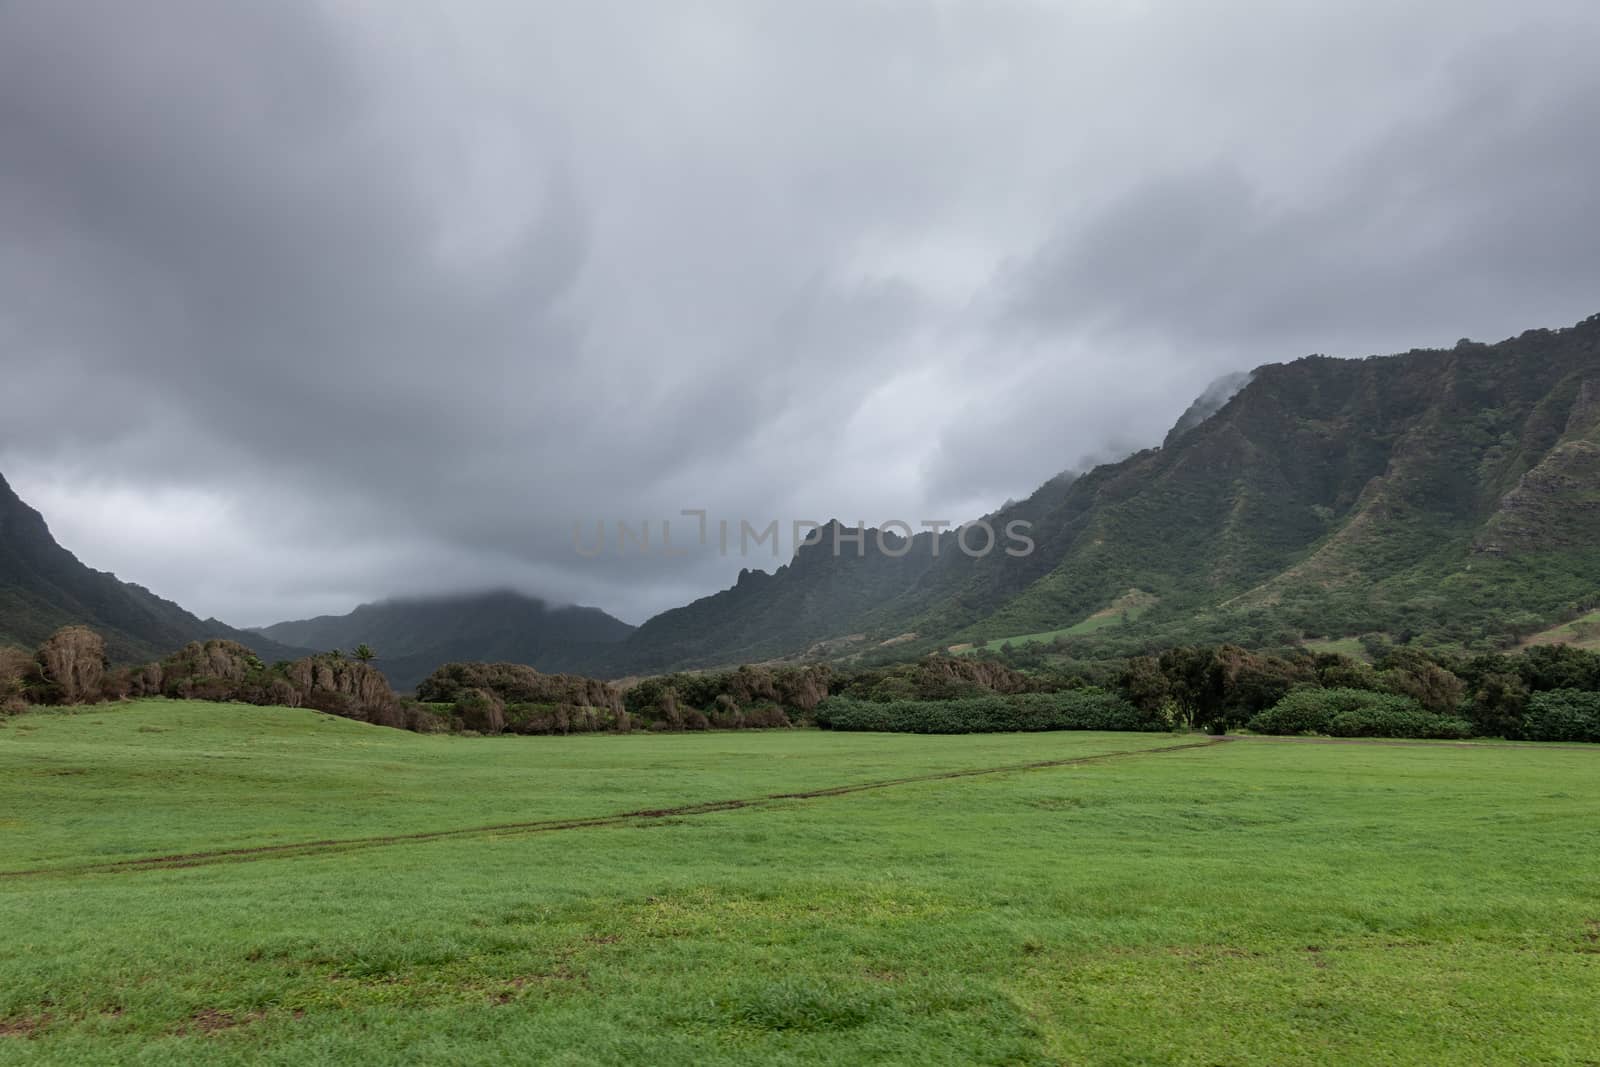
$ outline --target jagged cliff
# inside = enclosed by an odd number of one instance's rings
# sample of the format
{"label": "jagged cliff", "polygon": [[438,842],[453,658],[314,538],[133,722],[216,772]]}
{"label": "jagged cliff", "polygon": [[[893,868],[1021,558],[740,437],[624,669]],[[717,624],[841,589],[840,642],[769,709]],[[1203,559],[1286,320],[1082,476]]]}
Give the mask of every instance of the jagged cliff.
{"label": "jagged cliff", "polygon": [[1227,639],[1266,643],[1375,631],[1471,644],[1502,643],[1593,602],[1600,590],[1600,328],[1599,315],[1566,330],[1533,330],[1508,341],[1361,359],[1308,358],[1261,367],[1196,403],[1162,445],[1074,478],[1057,480],[988,519],[996,528],[1016,519],[1031,521],[1035,550],[1023,559],[996,552],[978,560],[945,548],[936,559],[924,544],[900,559],[805,550],[777,574],[748,574],[733,588],[650,620],[618,651],[617,668],[637,671],[794,654],[823,641],[828,652],[872,650],[905,634],[904,650],[1071,627],[1136,588],[1155,604],[1135,620],[1098,631],[1100,646],[1122,649],[1193,639]]}
{"label": "jagged cliff", "polygon": [[864,552],[833,550],[830,528],[774,574],[746,570],[732,588],[652,618],[635,631],[594,609],[556,608],[512,594],[370,605],[354,613],[245,634],[193,616],[142,589],[86,568],[52,540],[43,521],[0,481],[0,640],[32,646],[62,624],[84,623],[106,633],[114,658],[134,662],[208,636],[243,640],[268,659],[286,656],[283,641],[323,648],[374,644],[396,684],[406,688],[446,660],[500,660],[609,676],[800,656],[905,655],[956,643],[1066,630],[1084,654],[1131,651],[1189,641],[1225,641],[1262,645],[1373,632],[1481,647],[1509,642],[1600,604],[1600,322],[1600,315],[1565,330],[1533,330],[1506,341],[1355,360],[1312,356],[1223,380],[1184,414],[1162,445],[1082,474],[1057,478],[985,520],[996,530],[1027,522],[1034,549],[1023,556],[994,550],[978,559],[958,549],[957,534],[865,537]]}
{"label": "jagged cliff", "polygon": [[0,643],[33,648],[61,627],[76,624],[89,626],[104,637],[108,653],[114,662],[129,663],[155,659],[191,641],[219,638],[243,642],[267,661],[301,656],[305,650],[230,627],[214,619],[203,620],[140,586],[87,567],[54,540],[42,515],[19,499],[4,478],[0,476]]}

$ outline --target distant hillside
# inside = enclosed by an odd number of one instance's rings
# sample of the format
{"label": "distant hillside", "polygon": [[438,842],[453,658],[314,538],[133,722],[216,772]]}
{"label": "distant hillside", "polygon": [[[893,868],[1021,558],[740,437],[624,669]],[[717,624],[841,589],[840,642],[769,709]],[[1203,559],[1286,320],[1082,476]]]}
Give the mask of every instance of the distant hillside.
{"label": "distant hillside", "polygon": [[873,651],[892,641],[901,652],[1074,627],[1133,588],[1150,593],[1153,605],[1133,619],[1072,638],[1085,651],[1126,651],[1189,640],[1231,640],[1262,644],[1372,632],[1480,647],[1510,643],[1600,604],[1600,315],[1565,330],[1533,330],[1508,341],[1361,359],[1308,357],[1226,381],[1187,412],[1162,445],[1072,479],[1059,479],[988,519],[997,530],[1016,518],[1030,520],[1036,549],[1023,559],[996,552],[976,561],[954,550],[948,533],[935,559],[926,533],[901,559],[806,548],[776,574],[745,573],[735,587],[648,620],[617,652],[612,669],[639,672],[801,654]]}
{"label": "distant hillside", "polygon": [[930,532],[914,537],[910,551],[896,557],[905,543],[891,534],[885,544],[891,554],[880,553],[873,537],[866,538],[866,556],[857,559],[853,545],[847,546],[845,558],[834,558],[831,538],[836,523],[822,530],[823,543],[801,548],[791,562],[771,574],[756,570],[742,571],[734,587],[648,619],[616,653],[612,672],[648,672],[678,667],[729,664],[774,658],[801,651],[816,642],[848,635],[856,624],[924,578],[933,563]]}
{"label": "distant hillside", "polygon": [[511,591],[431,598],[396,599],[361,605],[349,614],[278,623],[258,631],[273,640],[323,650],[338,648],[348,651],[365,642],[379,653],[378,665],[397,689],[409,690],[442,663],[454,661],[514,662],[549,671],[586,669],[605,657],[606,647],[626,640],[635,628],[597,609],[578,606],[557,606]]}
{"label": "distant hillside", "polygon": [[1509,647],[1600,608],[1600,315],[1565,330],[1534,330],[1503,342],[1362,359],[1305,358],[1221,380],[1184,414],[1161,445],[1077,476],[1062,476],[986,519],[997,532],[1018,521],[1030,522],[1034,551],[1018,558],[997,550],[977,560],[958,550],[956,533],[867,540],[865,555],[833,552],[830,530],[774,573],[744,571],[734,586],[631,627],[593,608],[557,607],[511,592],[366,604],[348,615],[284,623],[245,635],[82,565],[52,540],[42,518],[0,482],[0,638],[31,646],[65,622],[84,622],[102,631],[119,661],[151,659],[197,637],[232,637],[273,660],[300,651],[373,645],[393,685],[408,689],[440,663],[457,660],[510,661],[546,670],[613,676],[795,657],[906,656],[953,645],[1026,637],[1037,646],[1061,641],[1073,656],[1115,655],[1190,642],[1230,641],[1259,647],[1372,634],[1473,648]]}
{"label": "distant hillside", "polygon": [[121,581],[115,575],[90,569],[54,540],[43,517],[16,496],[4,478],[0,476],[0,643],[33,648],[61,626],[76,623],[90,625],[106,639],[108,653],[117,664],[155,660],[194,640],[225,638],[242,642],[267,661],[300,657],[305,650],[232,628],[214,619],[202,620],[140,586]]}
{"label": "distant hillside", "polygon": [[1121,637],[1126,643],[1222,638],[1263,643],[1381,631],[1398,638],[1465,644],[1508,643],[1590,606],[1600,592],[1600,328],[1599,316],[1568,330],[1533,330],[1513,340],[1356,361],[1313,357],[1264,368],[1217,413],[1168,443],[1079,480],[1046,520],[1038,556],[1025,562],[1039,577],[977,616],[936,605],[917,620],[928,631],[964,626],[977,636],[1000,637],[1091,613],[1131,586],[1153,592],[1160,601]]}

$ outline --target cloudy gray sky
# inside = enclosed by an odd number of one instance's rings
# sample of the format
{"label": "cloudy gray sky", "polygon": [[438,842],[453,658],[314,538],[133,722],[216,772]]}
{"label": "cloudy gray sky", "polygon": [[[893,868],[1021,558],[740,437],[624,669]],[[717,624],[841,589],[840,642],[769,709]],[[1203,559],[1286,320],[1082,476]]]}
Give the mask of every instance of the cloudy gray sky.
{"label": "cloudy gray sky", "polygon": [[238,625],[338,610],[381,596],[505,585],[602,607],[632,622],[727,584],[745,561],[700,551],[675,561],[575,554],[572,523],[668,518],[689,507],[727,518],[964,519],[984,512],[1085,458],[1149,444],[1219,374],[1308,353],[1362,355],[1568,324],[1600,310],[1600,6],[1589,0],[1378,2],[930,2],[373,0],[2,0],[0,21],[0,469],[83,560]]}

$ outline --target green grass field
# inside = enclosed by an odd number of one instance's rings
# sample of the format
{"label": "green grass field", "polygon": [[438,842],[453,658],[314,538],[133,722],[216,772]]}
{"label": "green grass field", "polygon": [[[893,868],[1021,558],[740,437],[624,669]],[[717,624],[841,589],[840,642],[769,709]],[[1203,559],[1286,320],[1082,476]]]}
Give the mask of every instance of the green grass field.
{"label": "green grass field", "polygon": [[[418,736],[285,709],[153,702],[4,720],[0,741],[0,1063],[552,1063],[1441,1064],[1600,1063],[1600,748],[1288,743],[1116,734],[927,737],[807,731],[492,739]],[[1088,761],[947,778],[936,775],[1077,758]],[[882,787],[807,797],[769,798],[878,782]]]}
{"label": "green grass field", "polygon": [[1522,643],[1524,647],[1535,645],[1562,643],[1585,649],[1600,650],[1600,609],[1572,621],[1553,627],[1534,636]]}
{"label": "green grass field", "polygon": [[1306,650],[1315,654],[1339,654],[1363,662],[1370,662],[1369,658],[1358,637],[1344,637],[1307,640],[1302,643]]}
{"label": "green grass field", "polygon": [[[983,647],[998,648],[1006,644],[1017,646],[1052,643],[1060,637],[1084,636],[1137,619],[1154,605],[1155,597],[1138,590],[1130,590],[1110,605],[1067,627],[988,640]],[[948,650],[958,655],[973,654],[980,647],[971,643],[953,646]]]}

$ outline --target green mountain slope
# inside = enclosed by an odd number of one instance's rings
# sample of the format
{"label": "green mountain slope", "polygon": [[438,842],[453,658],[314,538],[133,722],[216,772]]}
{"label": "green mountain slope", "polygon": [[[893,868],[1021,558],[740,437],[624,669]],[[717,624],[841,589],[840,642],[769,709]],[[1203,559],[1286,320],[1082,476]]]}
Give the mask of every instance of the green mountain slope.
{"label": "green mountain slope", "polygon": [[[67,622],[85,622],[105,632],[117,659],[145,659],[200,636],[232,636],[272,659],[296,649],[374,645],[391,680],[404,689],[445,660],[500,660],[609,676],[801,656],[904,655],[961,643],[1055,633],[1083,655],[1121,653],[1183,642],[1226,640],[1261,645],[1371,633],[1480,647],[1511,644],[1600,606],[1600,315],[1565,330],[1533,330],[1508,341],[1353,360],[1315,356],[1262,368],[1223,384],[1186,412],[1161,445],[1083,474],[1057,478],[986,519],[996,531],[1028,522],[1035,549],[1021,558],[998,550],[976,560],[959,550],[956,533],[920,534],[907,545],[892,535],[835,553],[831,527],[776,572],[744,571],[734,587],[656,616],[636,630],[592,608],[558,608],[512,593],[364,605],[349,615],[285,623],[249,635],[194,616],[140,588],[86,568],[53,541],[42,520],[0,481],[0,639],[31,644]],[[1137,613],[1109,610],[1133,592],[1140,598]]]}
{"label": "green mountain slope", "polygon": [[[801,547],[791,562],[771,573],[755,570],[742,571],[734,587],[651,618],[600,664],[609,673],[645,673],[674,668],[757,661],[798,653],[823,640],[838,639],[851,648],[861,644],[851,636],[887,602],[892,602],[936,571],[930,532],[911,538],[910,550],[892,531],[884,538],[888,553],[880,551],[873,536],[866,537],[862,556],[852,542],[844,541],[841,555],[834,555],[833,536],[844,528],[832,522],[822,529],[820,543]],[[952,551],[953,536],[947,533],[941,542],[941,552]]]}
{"label": "green mountain slope", "polygon": [[144,588],[86,566],[54,540],[42,516],[18,498],[4,478],[0,476],[0,643],[32,648],[62,626],[76,623],[91,626],[105,636],[108,653],[116,663],[135,663],[159,658],[191,641],[218,638],[240,641],[267,661],[300,657],[305,650],[232,628],[214,619],[202,620]]}
{"label": "green mountain slope", "polygon": [[279,623],[259,631],[272,640],[324,650],[338,648],[348,651],[365,642],[379,652],[378,664],[397,689],[409,690],[442,663],[462,660],[523,663],[542,670],[582,669],[605,657],[605,647],[625,640],[635,628],[597,609],[578,606],[556,606],[509,590],[449,597],[400,599],[362,605],[346,615]]}
{"label": "green mountain slope", "polygon": [[1220,412],[1161,449],[1135,456],[1097,479],[1085,479],[1062,507],[1063,524],[1073,527],[1052,570],[975,627],[992,636],[1094,608],[1130,585],[1152,591],[1161,602],[1134,630],[1171,637],[1249,635],[1259,640],[1376,630],[1460,642],[1518,635],[1518,627],[1574,610],[1600,589],[1600,514],[1595,508],[1594,388],[1600,381],[1600,320],[1592,319],[1570,330],[1530,332],[1508,342],[1363,360],[1306,359],[1262,369]]}
{"label": "green mountain slope", "polygon": [[976,561],[954,550],[948,533],[935,559],[924,536],[907,556],[894,560],[805,549],[776,574],[746,573],[736,587],[648,621],[621,647],[614,667],[637,671],[798,654],[820,642],[839,641],[818,651],[860,651],[912,632],[904,650],[1070,628],[1135,588],[1155,597],[1154,606],[1126,624],[1095,629],[1090,647],[1116,651],[1203,638],[1268,643],[1371,631],[1469,644],[1505,643],[1593,606],[1600,588],[1600,326],[1600,315],[1566,330],[1535,330],[1501,343],[1351,360],[1316,356],[1262,368],[1209,418],[1188,411],[1163,444],[1074,479],[1059,479],[987,519],[997,530],[1017,519],[1031,521],[1036,550],[1022,559],[996,552]]}

